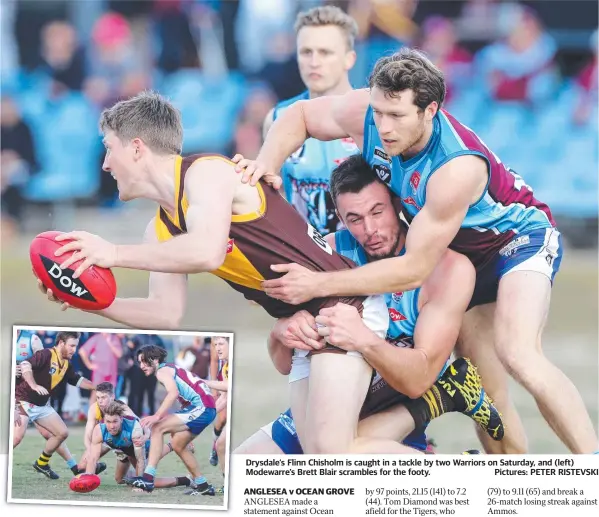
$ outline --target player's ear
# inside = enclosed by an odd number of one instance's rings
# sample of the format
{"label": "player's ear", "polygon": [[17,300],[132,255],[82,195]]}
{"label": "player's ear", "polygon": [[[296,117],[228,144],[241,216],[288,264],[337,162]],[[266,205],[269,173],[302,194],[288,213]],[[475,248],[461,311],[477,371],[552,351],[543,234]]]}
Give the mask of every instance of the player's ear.
{"label": "player's ear", "polygon": [[354,66],[356,62],[357,56],[356,52],[353,50],[351,50],[346,53],[345,58],[345,70],[347,71],[351,70]]}
{"label": "player's ear", "polygon": [[134,155],[134,159],[136,160],[140,159],[145,149],[145,145],[143,141],[139,138],[134,138],[131,142],[131,147],[132,145]]}

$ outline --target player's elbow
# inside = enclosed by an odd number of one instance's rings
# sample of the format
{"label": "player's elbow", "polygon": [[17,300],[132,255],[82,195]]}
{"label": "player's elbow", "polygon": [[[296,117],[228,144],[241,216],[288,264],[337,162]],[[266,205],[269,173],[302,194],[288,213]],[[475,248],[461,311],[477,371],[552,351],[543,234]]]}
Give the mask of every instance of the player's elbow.
{"label": "player's elbow", "polygon": [[226,245],[224,250],[211,250],[208,252],[194,252],[190,253],[190,261],[191,271],[188,273],[195,273],[208,272],[216,270],[224,263],[226,252]]}

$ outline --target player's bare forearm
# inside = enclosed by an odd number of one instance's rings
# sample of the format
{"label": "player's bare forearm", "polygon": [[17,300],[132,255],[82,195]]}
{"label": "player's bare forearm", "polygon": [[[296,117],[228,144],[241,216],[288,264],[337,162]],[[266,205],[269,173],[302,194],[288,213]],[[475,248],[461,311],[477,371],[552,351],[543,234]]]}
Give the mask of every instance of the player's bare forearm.
{"label": "player's bare forearm", "polygon": [[91,444],[88,457],[86,468],[86,472],[91,474],[95,473],[97,463],[100,457],[101,453],[101,443],[94,440]]}
{"label": "player's bare forearm", "polygon": [[213,390],[224,392],[228,391],[228,382],[224,381],[210,380],[206,380],[205,382],[210,389],[215,389]]}
{"label": "player's bare forearm", "polygon": [[218,249],[218,245],[209,240],[192,233],[188,233],[171,239],[165,242],[150,242],[134,245],[118,245],[117,250],[117,256],[115,262],[116,267],[168,273],[190,274],[194,273],[207,272],[217,269],[223,262],[226,249]]}
{"label": "player's bare forearm", "polygon": [[29,363],[25,364],[27,362],[23,362],[22,364],[21,362],[22,370],[22,377],[32,389],[34,389],[38,386],[35,380],[31,366]]}
{"label": "player's bare forearm", "polygon": [[402,256],[375,261],[358,268],[332,272],[317,273],[318,281],[316,285],[317,292],[315,297],[372,295],[411,290],[418,288],[426,278],[427,271],[414,260]]}
{"label": "player's bare forearm", "polygon": [[108,308],[98,311],[87,311],[128,326],[132,328],[144,329],[171,330],[179,327],[182,315],[180,311],[173,311],[172,308],[167,308],[164,303],[157,299],[147,298],[117,298]]}
{"label": "player's bare forearm", "polygon": [[168,392],[159,408],[158,409],[155,414],[161,418],[167,415],[169,410],[177,399],[178,397],[178,392]]}
{"label": "player's bare forearm", "polygon": [[95,386],[90,380],[83,378],[82,378],[78,386],[82,389],[87,390],[95,390]]}
{"label": "player's bare forearm", "polygon": [[268,350],[270,358],[278,372],[283,375],[287,375],[291,372],[292,357],[293,353],[292,349],[285,347],[277,337],[274,328],[268,339]]}
{"label": "player's bare forearm", "polygon": [[412,398],[418,398],[434,383],[434,373],[432,381],[428,358],[422,350],[397,347],[377,337],[360,350],[364,358],[381,376],[395,390]]}
{"label": "player's bare forearm", "polygon": [[293,153],[300,148],[309,136],[303,114],[302,108],[299,103],[295,103],[283,112],[281,116],[274,121],[267,134],[264,142],[256,160],[265,164],[275,170],[280,170],[285,160]]}

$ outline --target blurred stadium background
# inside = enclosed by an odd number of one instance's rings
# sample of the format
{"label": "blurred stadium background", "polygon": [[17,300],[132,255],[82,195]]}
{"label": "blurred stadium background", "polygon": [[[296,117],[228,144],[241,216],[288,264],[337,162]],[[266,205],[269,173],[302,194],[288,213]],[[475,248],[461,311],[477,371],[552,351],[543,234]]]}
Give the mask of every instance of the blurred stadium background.
{"label": "blurred stadium background", "polygon": [[[61,312],[37,292],[27,256],[28,243],[36,233],[49,229],[85,229],[117,242],[137,242],[155,208],[136,201],[124,206],[118,201],[112,177],[101,172],[102,148],[96,125],[100,109],[148,87],[168,95],[182,111],[185,133],[184,152],[242,153],[251,158],[260,150],[262,119],[277,100],[294,96],[303,90],[294,54],[293,22],[297,11],[326,3],[339,5],[359,20],[358,62],[350,75],[354,86],[363,86],[374,60],[407,44],[423,48],[446,73],[449,92],[447,109],[480,134],[490,147],[519,173],[551,207],[565,237],[567,252],[555,285],[551,315],[545,338],[545,350],[577,384],[596,423],[598,414],[597,293],[598,146],[597,137],[597,3],[592,0],[509,2],[490,0],[439,1],[409,0],[350,0],[343,2],[271,0],[25,1],[3,1],[0,20],[2,29],[2,342],[9,344],[11,324],[111,326],[110,322],[76,311]],[[232,434],[234,446],[286,408],[286,379],[276,374],[266,354],[266,337],[273,321],[258,307],[250,305],[216,278],[197,274],[190,282],[189,306],[183,329],[236,332]],[[513,391],[525,422],[532,452],[565,452],[542,419],[532,399],[516,385]],[[455,452],[476,446],[475,434],[467,420],[450,415],[432,425],[441,452]],[[119,296],[144,296],[147,288],[147,274],[117,270]],[[9,375],[5,366],[3,390],[9,390]]]}

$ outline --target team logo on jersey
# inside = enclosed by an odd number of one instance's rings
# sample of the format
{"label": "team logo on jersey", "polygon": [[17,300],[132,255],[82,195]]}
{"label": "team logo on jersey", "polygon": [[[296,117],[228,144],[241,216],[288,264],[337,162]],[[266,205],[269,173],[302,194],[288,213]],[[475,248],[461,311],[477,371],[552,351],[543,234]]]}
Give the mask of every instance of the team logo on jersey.
{"label": "team logo on jersey", "polygon": [[407,319],[402,313],[393,308],[389,308],[388,310],[390,319],[394,322],[402,321]]}
{"label": "team logo on jersey", "polygon": [[409,197],[403,198],[403,204],[406,205],[411,205],[417,208],[417,209],[421,209],[421,208],[411,196],[407,196]]}
{"label": "team logo on jersey", "polygon": [[288,159],[291,163],[296,163],[300,162],[302,157],[303,157],[305,149],[305,144],[303,144],[300,148],[293,153],[292,153]]}
{"label": "team logo on jersey", "polygon": [[404,293],[402,292],[394,292],[396,293],[392,293],[392,299],[395,303],[399,303],[400,302],[402,298]]}
{"label": "team logo on jersey", "polygon": [[233,251],[234,245],[234,239],[229,239],[227,245],[226,253],[229,254]]}
{"label": "team logo on jersey", "polygon": [[379,158],[384,161],[389,162],[391,161],[388,155],[384,152],[382,148],[378,147],[375,147],[374,152],[374,156]]}
{"label": "team logo on jersey", "polygon": [[58,366],[58,364],[54,362],[52,362],[51,365],[50,372],[48,372],[52,375],[53,375],[57,372]]}
{"label": "team logo on jersey", "polygon": [[414,190],[417,190],[420,182],[421,176],[420,172],[416,171],[412,174],[412,175],[410,179],[410,184]]}
{"label": "team logo on jersey", "polygon": [[340,139],[343,148],[349,151],[353,151],[357,149],[357,146],[355,142],[352,137],[349,137]]}
{"label": "team logo on jersey", "polygon": [[376,164],[372,167],[377,175],[381,180],[382,181],[386,183],[390,183],[391,179],[391,172],[389,168],[389,167],[380,164]]}
{"label": "team logo on jersey", "polygon": [[20,353],[21,357],[27,357],[28,355],[28,353],[24,351],[25,352],[22,352]]}

